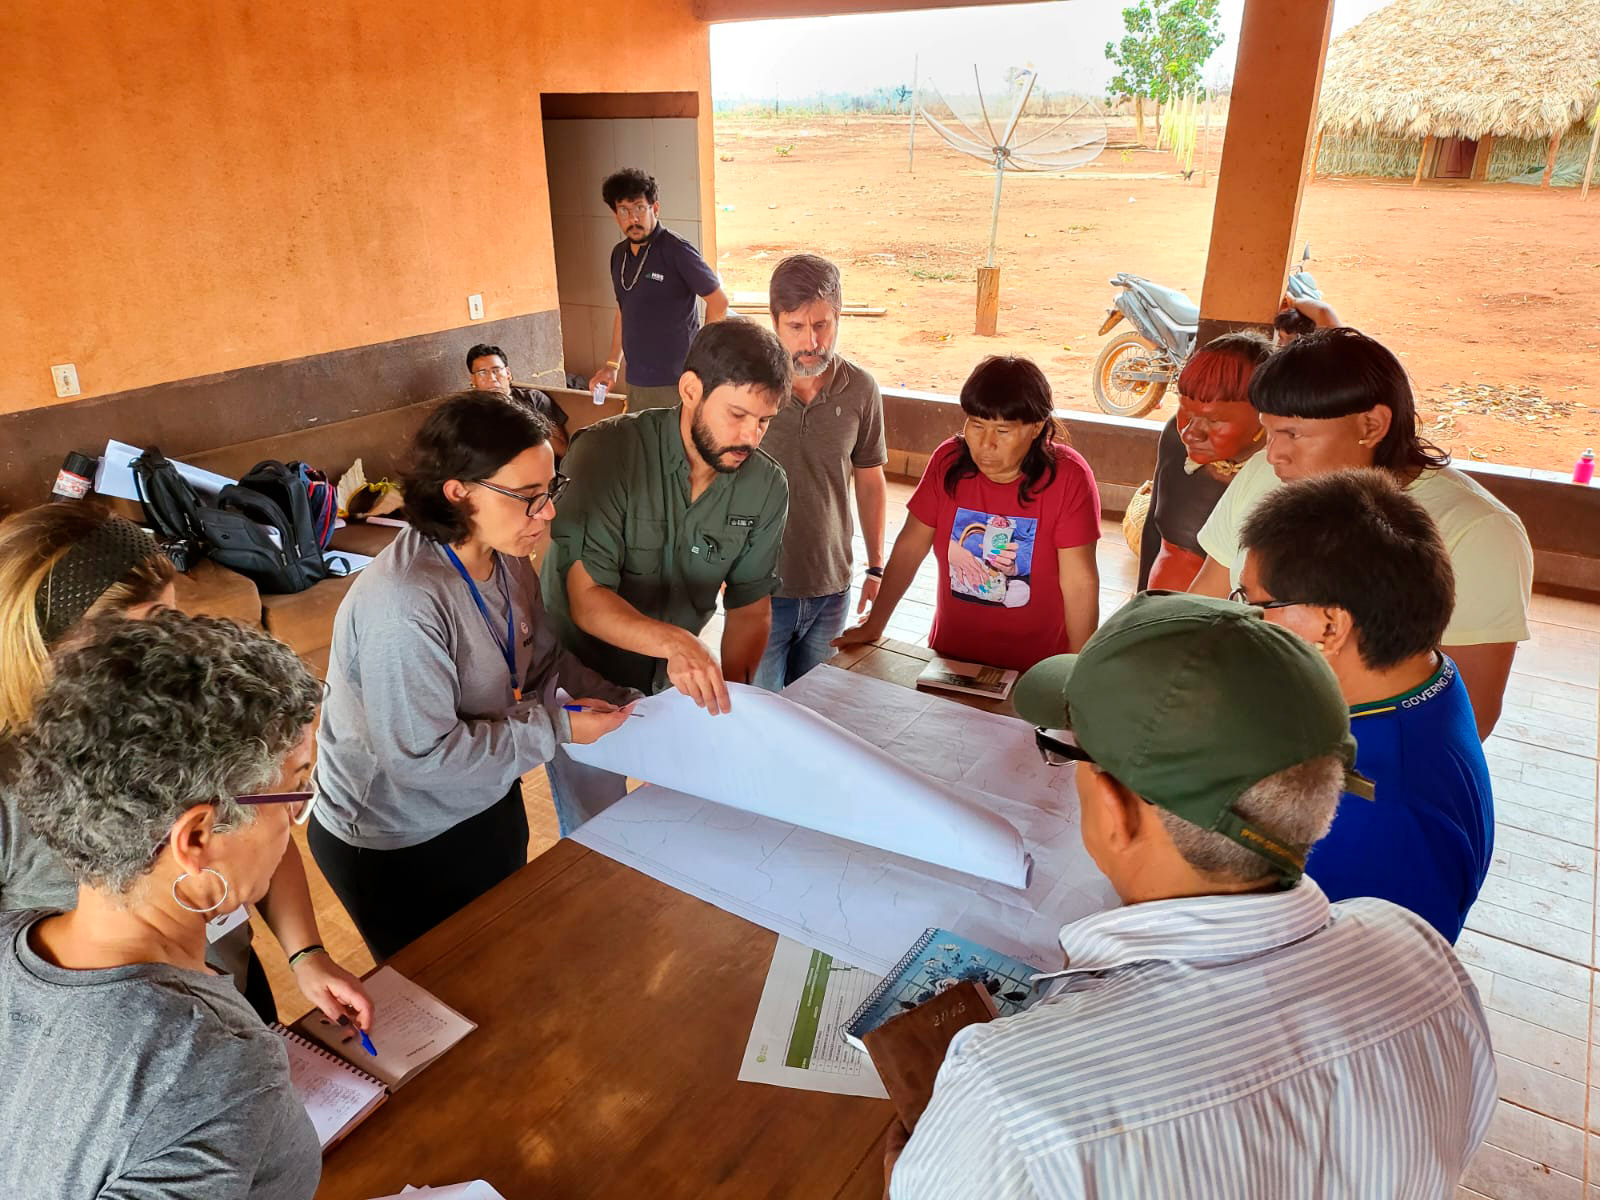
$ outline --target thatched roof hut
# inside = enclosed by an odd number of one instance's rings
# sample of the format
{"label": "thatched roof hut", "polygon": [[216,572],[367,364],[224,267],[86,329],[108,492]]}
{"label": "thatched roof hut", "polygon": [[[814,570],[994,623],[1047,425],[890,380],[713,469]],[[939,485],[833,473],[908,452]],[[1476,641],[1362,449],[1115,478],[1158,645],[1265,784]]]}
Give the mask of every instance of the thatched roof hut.
{"label": "thatched roof hut", "polygon": [[1562,165],[1570,155],[1580,164],[1587,157],[1588,122],[1600,101],[1600,0],[1395,0],[1335,39],[1328,52],[1318,113],[1319,172],[1486,178],[1507,178],[1550,159],[1553,144]]}

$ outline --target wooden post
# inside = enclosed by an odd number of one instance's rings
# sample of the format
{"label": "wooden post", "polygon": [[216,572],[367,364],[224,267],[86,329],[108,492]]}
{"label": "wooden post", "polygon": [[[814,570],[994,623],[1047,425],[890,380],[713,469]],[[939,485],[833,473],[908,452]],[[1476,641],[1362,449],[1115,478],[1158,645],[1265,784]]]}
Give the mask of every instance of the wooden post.
{"label": "wooden post", "polygon": [[1485,134],[1477,141],[1477,149],[1470,178],[1477,181],[1486,180],[1494,145],[1494,134]]}
{"label": "wooden post", "polygon": [[1600,110],[1596,111],[1595,128],[1590,147],[1580,193],[1580,199],[1586,200],[1597,157],[1597,150],[1600,150]]}
{"label": "wooden post", "polygon": [[1557,157],[1562,135],[1559,131],[1551,137],[1545,168],[1540,185],[1542,189],[1549,188]]}
{"label": "wooden post", "polygon": [[908,172],[914,173],[914,156],[915,134],[919,102],[919,55],[914,55],[913,84],[910,112],[910,119],[908,157]]}
{"label": "wooden post", "polygon": [[975,334],[983,336],[995,336],[997,332],[997,321],[1000,268],[996,266],[982,266],[977,269],[977,290]]}
{"label": "wooden post", "polygon": [[1205,117],[1205,132],[1202,154],[1201,185],[1204,189],[1207,185],[1211,148],[1211,123],[1215,100],[1215,93],[1208,93],[1206,102]]}
{"label": "wooden post", "polygon": [[1316,182],[1317,178],[1320,149],[1323,141],[1324,129],[1319,126],[1311,156],[1311,164],[1308,182]]}
{"label": "wooden post", "polygon": [[1314,138],[1318,92],[1331,22],[1333,0],[1246,0],[1237,43],[1237,63],[1222,147],[1196,340],[1201,346],[1222,333],[1249,327],[1269,331],[1283,293],[1305,181],[1306,152]]}
{"label": "wooden post", "polygon": [[1419,184],[1428,163],[1430,153],[1434,146],[1435,140],[1434,135],[1430,134],[1425,137],[1415,175],[1412,184],[1413,188]]}

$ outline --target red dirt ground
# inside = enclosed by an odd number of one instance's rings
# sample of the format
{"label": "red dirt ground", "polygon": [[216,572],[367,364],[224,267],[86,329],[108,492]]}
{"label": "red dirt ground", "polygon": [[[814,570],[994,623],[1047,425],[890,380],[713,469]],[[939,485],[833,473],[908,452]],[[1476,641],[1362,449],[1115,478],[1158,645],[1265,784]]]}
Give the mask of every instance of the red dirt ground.
{"label": "red dirt ground", "polygon": [[[973,334],[975,271],[986,249],[993,175],[981,163],[946,148],[924,124],[917,132],[916,174],[907,173],[905,117],[718,118],[716,125],[719,269],[729,290],[765,292],[770,269],[784,254],[803,249],[824,254],[842,265],[848,301],[887,306],[887,317],[848,319],[842,347],[887,384],[954,393],[978,357],[1002,351],[1030,354],[1046,368],[1062,408],[1095,410],[1089,370],[1104,341],[1096,332],[1111,299],[1110,275],[1126,269],[1199,297],[1216,187],[1181,180],[1169,152],[1107,149],[1094,164],[1070,175],[1011,175],[1005,181],[1000,224],[1001,301],[998,337]],[[1485,184],[1340,179],[1319,181],[1306,189],[1297,244],[1310,241],[1317,283],[1344,319],[1384,340],[1399,353],[1413,376],[1429,436],[1461,458],[1568,471],[1581,450],[1600,441],[1600,194],[1581,204],[1575,190]],[[1544,406],[1516,400],[1474,413],[1449,390],[1483,385],[1542,395]],[[1132,124],[1112,127],[1112,142],[1132,140]],[[1153,418],[1172,412],[1171,393]]]}

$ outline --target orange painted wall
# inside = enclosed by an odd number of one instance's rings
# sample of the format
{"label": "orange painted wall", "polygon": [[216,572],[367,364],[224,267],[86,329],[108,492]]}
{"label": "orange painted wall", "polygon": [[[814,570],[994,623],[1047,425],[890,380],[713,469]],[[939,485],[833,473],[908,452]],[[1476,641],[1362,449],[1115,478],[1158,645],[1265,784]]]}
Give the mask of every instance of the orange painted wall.
{"label": "orange painted wall", "polygon": [[56,403],[49,364],[76,362],[85,397],[466,325],[468,294],[482,292],[489,320],[557,307],[540,118],[540,91],[697,91],[707,237],[713,229],[708,34],[688,0],[659,0],[645,8],[545,0],[486,0],[464,7],[435,0],[99,0],[9,0],[0,16],[0,143],[8,146],[0,209],[0,413]]}

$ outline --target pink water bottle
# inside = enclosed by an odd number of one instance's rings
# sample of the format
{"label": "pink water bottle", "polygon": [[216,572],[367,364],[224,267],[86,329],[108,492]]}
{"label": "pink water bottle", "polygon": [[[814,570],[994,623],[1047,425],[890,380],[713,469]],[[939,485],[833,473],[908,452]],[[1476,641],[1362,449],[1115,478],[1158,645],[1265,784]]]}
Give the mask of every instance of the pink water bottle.
{"label": "pink water bottle", "polygon": [[1595,468],[1595,452],[1592,448],[1584,451],[1575,465],[1572,478],[1575,484],[1589,484],[1593,479]]}

